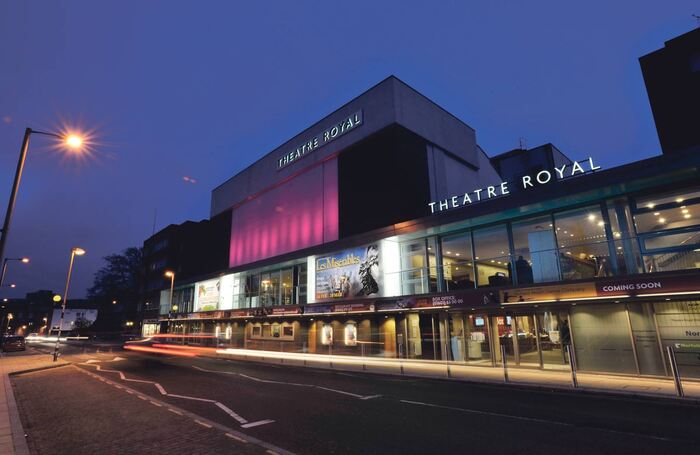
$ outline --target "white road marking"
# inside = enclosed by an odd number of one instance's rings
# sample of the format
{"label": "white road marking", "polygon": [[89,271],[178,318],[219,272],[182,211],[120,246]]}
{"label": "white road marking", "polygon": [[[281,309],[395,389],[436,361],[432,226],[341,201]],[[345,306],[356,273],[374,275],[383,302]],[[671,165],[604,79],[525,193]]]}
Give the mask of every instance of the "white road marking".
{"label": "white road marking", "polygon": [[168,412],[169,411],[181,416],[183,415],[182,413],[174,409],[170,408],[168,408]]}
{"label": "white road marking", "polygon": [[214,403],[218,403],[216,402],[218,401],[209,399],[195,397],[173,394],[168,393],[167,396],[179,398],[192,400],[199,401]]}
{"label": "white road marking", "polygon": [[240,426],[243,428],[250,428],[258,426],[263,425],[274,422],[274,420],[261,420],[259,421],[253,422],[246,424]]}
{"label": "white road marking", "polygon": [[225,374],[239,376],[254,381],[264,383],[286,385],[300,387],[304,387],[315,388],[340,394],[353,397],[358,399],[365,400],[381,397],[383,395],[375,395],[365,396],[341,390],[320,386],[313,384],[305,384],[289,382],[270,380],[258,378],[240,373],[225,371],[211,370],[192,365],[193,368],[204,372]]}
{"label": "white road marking", "polygon": [[244,424],[248,423],[248,421],[242,417],[226,406],[219,402],[214,403],[221,409],[232,417],[239,422],[239,423]]}
{"label": "white road marking", "polygon": [[[213,403],[219,408],[233,418],[240,424],[247,424],[248,420],[244,418],[225,405],[215,400],[169,393],[159,383],[152,381],[127,378],[121,371],[115,370],[108,370],[104,369],[99,365],[95,365],[91,363],[84,362],[81,364],[95,367],[97,371],[115,373],[119,375],[122,380],[133,382],[145,383],[154,385],[161,394],[167,396],[184,399]],[[255,426],[275,422],[272,420],[262,420],[253,425]],[[104,378],[98,375],[94,375],[95,377],[104,382]],[[144,400],[148,400],[144,396],[138,395],[138,397]],[[125,389],[128,393],[133,394],[133,392],[127,389]],[[115,357],[115,359],[122,360],[126,360],[122,358]],[[121,387],[115,384],[116,387],[122,388]]]}
{"label": "white road marking", "polygon": [[280,455],[276,452],[271,450],[266,450],[266,454],[267,453],[271,455]]}
{"label": "white road marking", "polygon": [[162,405],[156,402],[152,401],[150,401],[150,403],[158,407],[162,407]]}
{"label": "white road marking", "polygon": [[226,436],[230,438],[243,443],[247,443],[248,441],[244,439],[230,433],[225,433]]}
{"label": "white road marking", "polygon": [[148,398],[144,396],[140,395],[137,395],[139,399],[146,400],[148,400]]}
{"label": "white road marking", "polygon": [[408,400],[398,400],[401,402],[409,404],[418,405],[474,414],[486,415],[525,421],[540,423],[545,423],[559,426],[585,428],[604,432],[627,435],[633,437],[643,437],[657,440],[674,441],[672,438],[667,438],[645,434],[627,432],[623,431],[602,428],[591,426],[582,426],[558,421],[511,415],[471,409],[460,408],[421,402]]}

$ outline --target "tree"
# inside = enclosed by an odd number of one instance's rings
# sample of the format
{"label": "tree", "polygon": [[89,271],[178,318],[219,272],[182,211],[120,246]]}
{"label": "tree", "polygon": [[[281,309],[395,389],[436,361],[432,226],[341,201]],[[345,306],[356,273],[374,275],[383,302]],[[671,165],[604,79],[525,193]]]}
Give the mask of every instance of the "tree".
{"label": "tree", "polygon": [[136,313],[136,306],[139,300],[142,277],[142,249],[135,247],[131,247],[124,250],[119,254],[114,254],[103,257],[106,264],[95,273],[93,284],[87,291],[88,298],[98,305],[98,318],[94,325],[94,330],[109,331],[119,331],[126,313]]}

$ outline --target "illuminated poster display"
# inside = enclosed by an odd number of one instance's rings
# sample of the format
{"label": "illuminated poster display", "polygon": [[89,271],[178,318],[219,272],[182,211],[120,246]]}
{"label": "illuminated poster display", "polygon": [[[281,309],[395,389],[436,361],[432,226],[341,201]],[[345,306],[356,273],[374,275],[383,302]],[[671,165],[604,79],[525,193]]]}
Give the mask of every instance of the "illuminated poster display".
{"label": "illuminated poster display", "polygon": [[340,299],[350,299],[368,296],[382,296],[382,290],[379,247],[375,243],[367,246],[350,249],[337,253],[316,258],[315,269],[315,296],[317,301]]}
{"label": "illuminated poster display", "polygon": [[194,312],[205,311],[213,311],[218,309],[221,283],[221,279],[215,279],[202,282],[198,282],[196,285],[194,307]]}
{"label": "illuminated poster display", "polygon": [[347,346],[357,346],[357,327],[355,323],[347,323],[345,327],[344,334],[344,344]]}
{"label": "illuminated poster display", "polygon": [[323,345],[331,345],[333,342],[333,329],[331,325],[329,324],[325,324],[322,329],[322,340],[321,340]]}

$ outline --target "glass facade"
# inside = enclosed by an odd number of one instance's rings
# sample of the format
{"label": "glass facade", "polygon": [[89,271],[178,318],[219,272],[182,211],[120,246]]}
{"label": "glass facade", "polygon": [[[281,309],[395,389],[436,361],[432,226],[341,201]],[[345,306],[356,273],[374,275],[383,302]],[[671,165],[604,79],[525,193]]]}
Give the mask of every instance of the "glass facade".
{"label": "glass facade", "polygon": [[[503,352],[511,366],[566,370],[570,367],[569,349],[575,354],[580,371],[664,376],[670,373],[665,347],[677,347],[682,376],[700,378],[700,304],[696,301],[657,300],[604,302],[574,298],[545,300],[543,305],[523,305],[439,310],[428,307],[416,309],[409,306],[415,296],[471,291],[498,292],[498,287],[564,285],[614,277],[641,277],[650,273],[700,268],[700,191],[690,189],[649,196],[617,197],[539,212],[535,215],[504,220],[493,220],[488,224],[411,234],[410,238],[398,236],[320,256],[312,256],[261,269],[235,273],[175,288],[170,308],[168,291],[161,291],[161,315],[171,318],[177,314],[230,309],[270,309],[243,319],[216,321],[171,321],[171,331],[190,334],[213,333],[217,346],[297,352],[400,358],[491,366],[501,365]],[[317,297],[321,278],[343,296],[338,301],[359,314],[329,314],[330,309],[317,312],[297,310],[297,306],[317,302],[319,307],[336,303],[334,299]],[[406,304],[384,313],[361,303],[389,297],[406,297]]]}

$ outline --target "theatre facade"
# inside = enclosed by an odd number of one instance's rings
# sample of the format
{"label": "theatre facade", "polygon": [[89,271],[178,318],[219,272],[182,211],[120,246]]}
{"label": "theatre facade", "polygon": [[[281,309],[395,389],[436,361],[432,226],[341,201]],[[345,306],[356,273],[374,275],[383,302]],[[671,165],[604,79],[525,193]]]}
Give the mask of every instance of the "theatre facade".
{"label": "theatre facade", "polygon": [[568,370],[567,345],[575,352],[579,370],[663,377],[671,373],[665,347],[673,345],[683,377],[700,378],[700,154],[678,152],[607,169],[596,152],[571,159],[551,144],[489,157],[477,144],[475,130],[392,76],[314,124],[212,191],[211,217],[231,217],[231,230],[227,245],[229,268],[185,282],[176,280],[173,294],[163,288],[160,298],[160,332],[191,335],[187,342],[243,349],[456,362],[491,367],[502,365],[504,355],[511,366]]}

